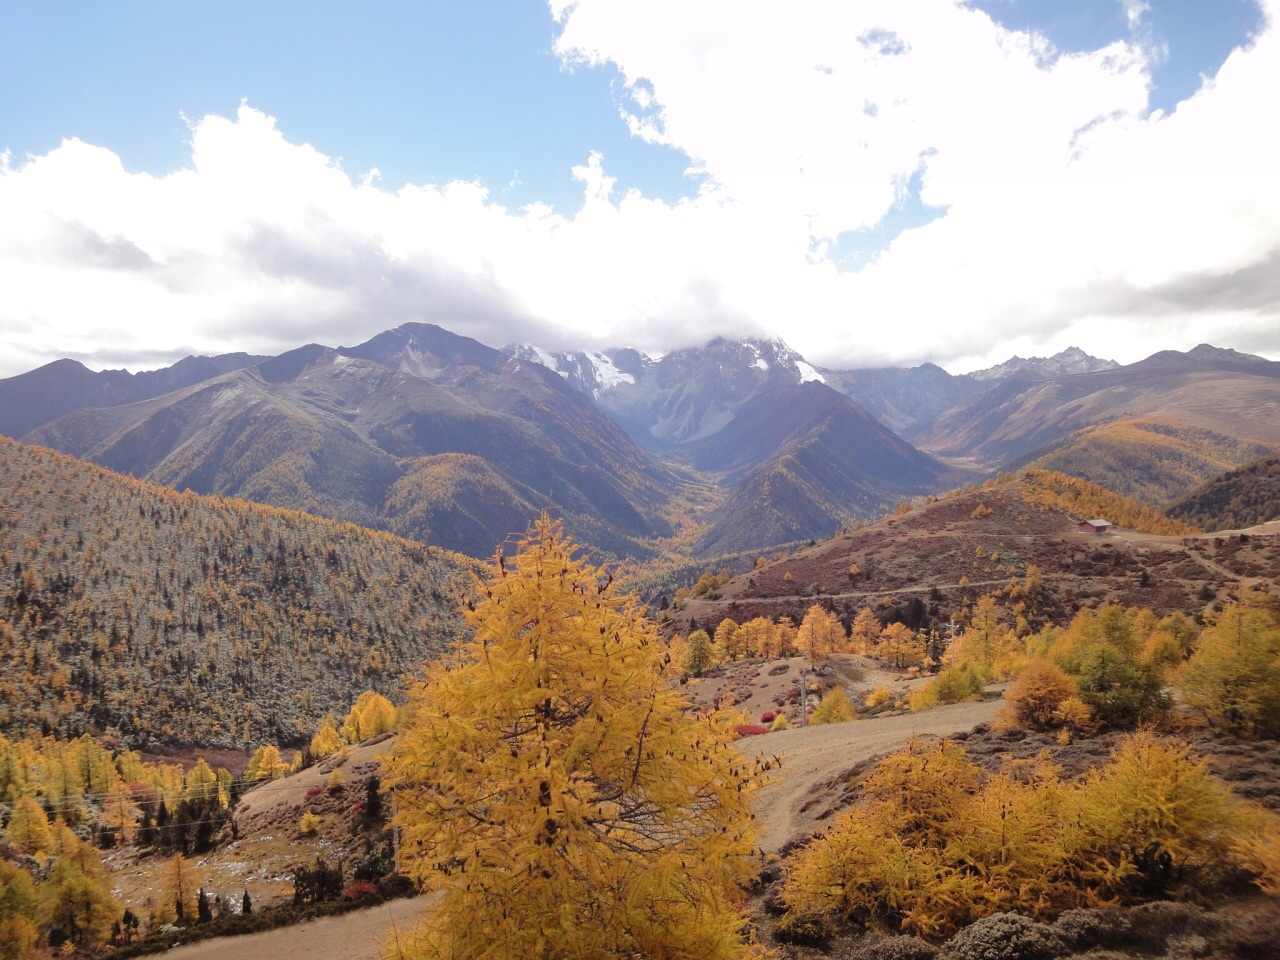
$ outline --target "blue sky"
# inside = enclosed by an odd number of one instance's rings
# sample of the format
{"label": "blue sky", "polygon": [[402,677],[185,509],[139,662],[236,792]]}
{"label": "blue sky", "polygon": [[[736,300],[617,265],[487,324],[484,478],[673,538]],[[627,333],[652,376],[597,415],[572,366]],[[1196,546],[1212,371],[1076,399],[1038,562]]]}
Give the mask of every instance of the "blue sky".
{"label": "blue sky", "polygon": [[479,179],[503,202],[518,206],[538,200],[575,207],[582,197],[569,172],[594,149],[608,156],[612,173],[625,185],[671,201],[691,190],[687,156],[672,148],[651,146],[633,138],[619,118],[620,77],[616,68],[567,70],[552,48],[557,29],[544,3],[527,0],[471,0],[467,3],[393,2],[367,4],[243,2],[90,2],[82,3],[5,2],[0,43],[0,89],[15,92],[0,101],[0,144],[18,156],[45,153],[70,136],[113,149],[130,170],[164,174],[190,164],[189,133],[181,116],[232,115],[242,100],[277,118],[286,138],[315,145],[356,176],[376,167],[385,186]]}
{"label": "blue sky", "polygon": [[352,343],[408,319],[431,320],[494,344],[530,339],[550,347],[634,345],[654,352],[724,334],[778,334],[819,364],[852,366],[932,360],[957,370],[1074,345],[1128,362],[1161,347],[1187,348],[1203,340],[1280,357],[1280,296],[1268,277],[1280,240],[1273,158],[1254,128],[1272,113],[1273,14],[1250,0],[997,0],[794,4],[604,0],[470,3],[0,2],[0,377],[67,355],[97,366],[153,367],[191,352],[278,351],[303,342]]}

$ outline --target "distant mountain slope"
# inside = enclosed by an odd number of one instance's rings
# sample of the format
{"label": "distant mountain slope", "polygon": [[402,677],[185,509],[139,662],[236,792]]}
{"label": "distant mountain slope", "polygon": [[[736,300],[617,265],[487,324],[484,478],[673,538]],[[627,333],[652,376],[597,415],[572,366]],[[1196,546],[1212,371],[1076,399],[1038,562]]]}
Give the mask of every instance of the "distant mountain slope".
{"label": "distant mountain slope", "polygon": [[1201,345],[1188,353],[1162,352],[1141,362],[1117,369],[1034,382],[1017,377],[999,380],[992,389],[953,408],[929,424],[907,432],[907,438],[921,449],[936,456],[965,458],[980,466],[995,468],[1022,461],[1034,452],[1050,447],[1071,433],[1117,420],[1147,418],[1178,427],[1212,432],[1230,438],[1264,444],[1280,444],[1280,419],[1273,412],[1280,401],[1280,363]]}
{"label": "distant mountain slope", "polygon": [[948,409],[989,389],[991,384],[982,382],[969,375],[955,376],[930,362],[911,368],[873,368],[839,371],[820,368],[828,385],[852,398],[888,427],[900,432],[919,424],[929,422]]}
{"label": "distant mountain slope", "polygon": [[69,412],[85,407],[110,407],[155,397],[260,362],[263,358],[241,353],[211,357],[188,357],[167,368],[133,374],[123,370],[93,372],[75,360],[62,359],[21,375],[0,380],[0,434],[19,439],[41,425]]}
{"label": "distant mountain slope", "polygon": [[1078,477],[1041,469],[1027,469],[1018,479],[1024,500],[1037,506],[1057,510],[1078,520],[1098,518],[1107,520],[1112,525],[1141,533],[1160,535],[1183,535],[1198,532],[1194,527],[1169,517],[1157,509],[1095,483]]}
{"label": "distant mountain slope", "polygon": [[455,604],[471,569],[464,558],[382,533],[240,501],[179,494],[43,449],[0,440],[0,732],[11,733],[112,734],[137,747],[182,743],[232,747],[265,742],[290,743],[313,731],[326,711],[342,711],[367,687],[394,693],[404,672],[444,649],[461,627]]}
{"label": "distant mountain slope", "polygon": [[[699,555],[710,555],[762,548],[773,544],[828,535],[843,525],[886,512],[895,502],[942,488],[961,475],[910,446],[865,412],[857,403],[818,382],[766,391],[742,406],[734,420],[716,436],[688,445],[688,454],[695,464],[706,468],[750,471],[722,505],[708,517],[708,528],[694,549]],[[765,458],[761,453],[776,450]]]}
{"label": "distant mountain slope", "polygon": [[1211,531],[1246,528],[1280,518],[1280,457],[1273,456],[1259,460],[1211,479],[1168,507],[1169,515]]}
{"label": "distant mountain slope", "polygon": [[1117,420],[1072,433],[1048,452],[1032,460],[1031,466],[1082,477],[1153,506],[1162,507],[1204,481],[1273,452],[1280,451],[1280,446],[1229,436],[1203,429],[1162,422],[1156,419]]}
{"label": "distant mountain slope", "polygon": [[[724,616],[741,623],[758,616],[802,618],[814,603],[836,613],[848,625],[863,607],[871,607],[883,622],[904,622],[913,628],[947,635],[949,620],[962,620],[977,598],[989,592],[1007,592],[1009,609],[1017,609],[1033,625],[1068,622],[1081,607],[1116,602],[1146,607],[1158,613],[1198,614],[1230,588],[1235,570],[1252,578],[1280,571],[1280,537],[1256,537],[1244,545],[1184,534],[1164,537],[1132,532],[1131,522],[1168,534],[1180,529],[1158,513],[1087,482],[1039,471],[932,498],[908,511],[856,527],[769,561],[717,588],[714,596],[691,598],[671,614],[671,629],[684,632],[696,626],[713,631]],[[1103,513],[1122,529],[1104,536],[1078,532],[1076,521]]]}
{"label": "distant mountain slope", "polygon": [[[386,528],[468,554],[486,556],[512,532],[521,532],[542,508],[564,513],[582,541],[615,554],[645,555],[642,540],[670,532],[660,510],[674,481],[668,471],[645,455],[609,417],[544,367],[511,359],[472,340],[427,324],[407,324],[354,348],[303,347],[249,368],[138,404],[70,413],[29,434],[27,439],[175,488],[239,497]],[[434,474],[466,466],[461,478],[485,476],[514,492],[503,509],[487,514],[476,509],[476,492],[448,482],[418,485],[427,502],[406,502],[403,483],[425,458],[457,453],[475,459],[436,460]]]}

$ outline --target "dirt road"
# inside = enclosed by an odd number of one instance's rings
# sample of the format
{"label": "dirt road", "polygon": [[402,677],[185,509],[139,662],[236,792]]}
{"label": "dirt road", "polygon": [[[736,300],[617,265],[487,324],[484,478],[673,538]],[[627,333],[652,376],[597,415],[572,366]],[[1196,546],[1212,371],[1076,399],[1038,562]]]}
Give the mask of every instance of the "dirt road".
{"label": "dirt road", "polygon": [[420,897],[395,901],[336,917],[322,918],[298,925],[239,937],[218,938],[175,948],[163,955],[169,960],[311,960],[376,960],[380,953],[379,942],[387,939],[393,927],[403,930],[409,929],[425,905],[427,897]]}
{"label": "dirt road", "polygon": [[815,803],[807,810],[801,810],[810,799],[821,799],[823,784],[862,761],[903,746],[913,735],[945,737],[991,721],[1001,705],[999,700],[941,706],[918,714],[883,717],[839,724],[794,728],[740,741],[744,749],[782,758],[781,777],[761,791],[755,807],[762,826],[761,848],[766,852],[775,852],[797,833],[809,833],[818,826],[817,815],[827,804]]}

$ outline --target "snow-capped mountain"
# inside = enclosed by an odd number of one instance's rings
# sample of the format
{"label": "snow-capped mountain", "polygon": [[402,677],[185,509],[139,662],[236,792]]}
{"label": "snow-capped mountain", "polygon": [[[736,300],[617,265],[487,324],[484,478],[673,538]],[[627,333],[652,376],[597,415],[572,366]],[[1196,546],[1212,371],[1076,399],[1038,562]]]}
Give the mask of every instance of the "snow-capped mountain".
{"label": "snow-capped mountain", "polygon": [[610,389],[621,384],[633,384],[654,362],[650,357],[634,349],[622,348],[605,352],[552,352],[531,344],[511,344],[502,349],[508,356],[528,362],[536,362],[559,374],[580,391],[598,400]]}
{"label": "snow-capped mountain", "polygon": [[1066,376],[1117,369],[1120,365],[1114,360],[1096,358],[1075,347],[1070,347],[1047,359],[1039,357],[1023,358],[1016,356],[998,365],[969,374],[977,380],[993,380],[1013,376],[1018,376],[1027,379],[1054,379]]}

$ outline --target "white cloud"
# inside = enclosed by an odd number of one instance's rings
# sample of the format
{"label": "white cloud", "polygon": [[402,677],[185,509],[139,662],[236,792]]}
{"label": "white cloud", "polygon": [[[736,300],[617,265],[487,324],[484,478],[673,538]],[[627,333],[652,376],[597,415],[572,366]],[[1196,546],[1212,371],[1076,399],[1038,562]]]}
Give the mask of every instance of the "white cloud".
{"label": "white cloud", "polygon": [[[561,25],[559,54],[579,64],[615,63],[635,96],[625,118],[637,135],[684,151],[704,177],[697,196],[672,204],[617,189],[605,158],[593,153],[572,171],[584,190],[580,210],[506,209],[476,181],[383,190],[375,171],[355,177],[315,149],[286,141],[271,118],[245,105],[234,119],[210,116],[191,124],[191,165],[164,177],[127,172],[111,150],[70,139],[48,155],[0,165],[0,376],[68,354],[119,365],[163,362],[189,352],[278,352],[309,340],[350,344],[408,319],[430,320],[495,345],[518,339],[550,347],[631,345],[657,352],[722,334],[777,334],[818,364],[848,365],[935,360],[960,368],[1074,345],[1123,360],[1204,340],[1280,355],[1280,291],[1271,279],[1280,249],[1280,150],[1269,135],[1270,92],[1280,88],[1280,49],[1272,27],[1171,115],[1147,114],[1150,50],[1137,42],[1061,56],[1042,37],[1003,30],[980,12],[949,2],[799,3],[784,10],[760,3],[579,0],[551,8]],[[946,215],[902,234],[861,272],[841,273],[829,256],[841,233],[880,224],[921,170],[921,200]],[[1141,19],[1143,3],[1128,2],[1131,19]]]}

